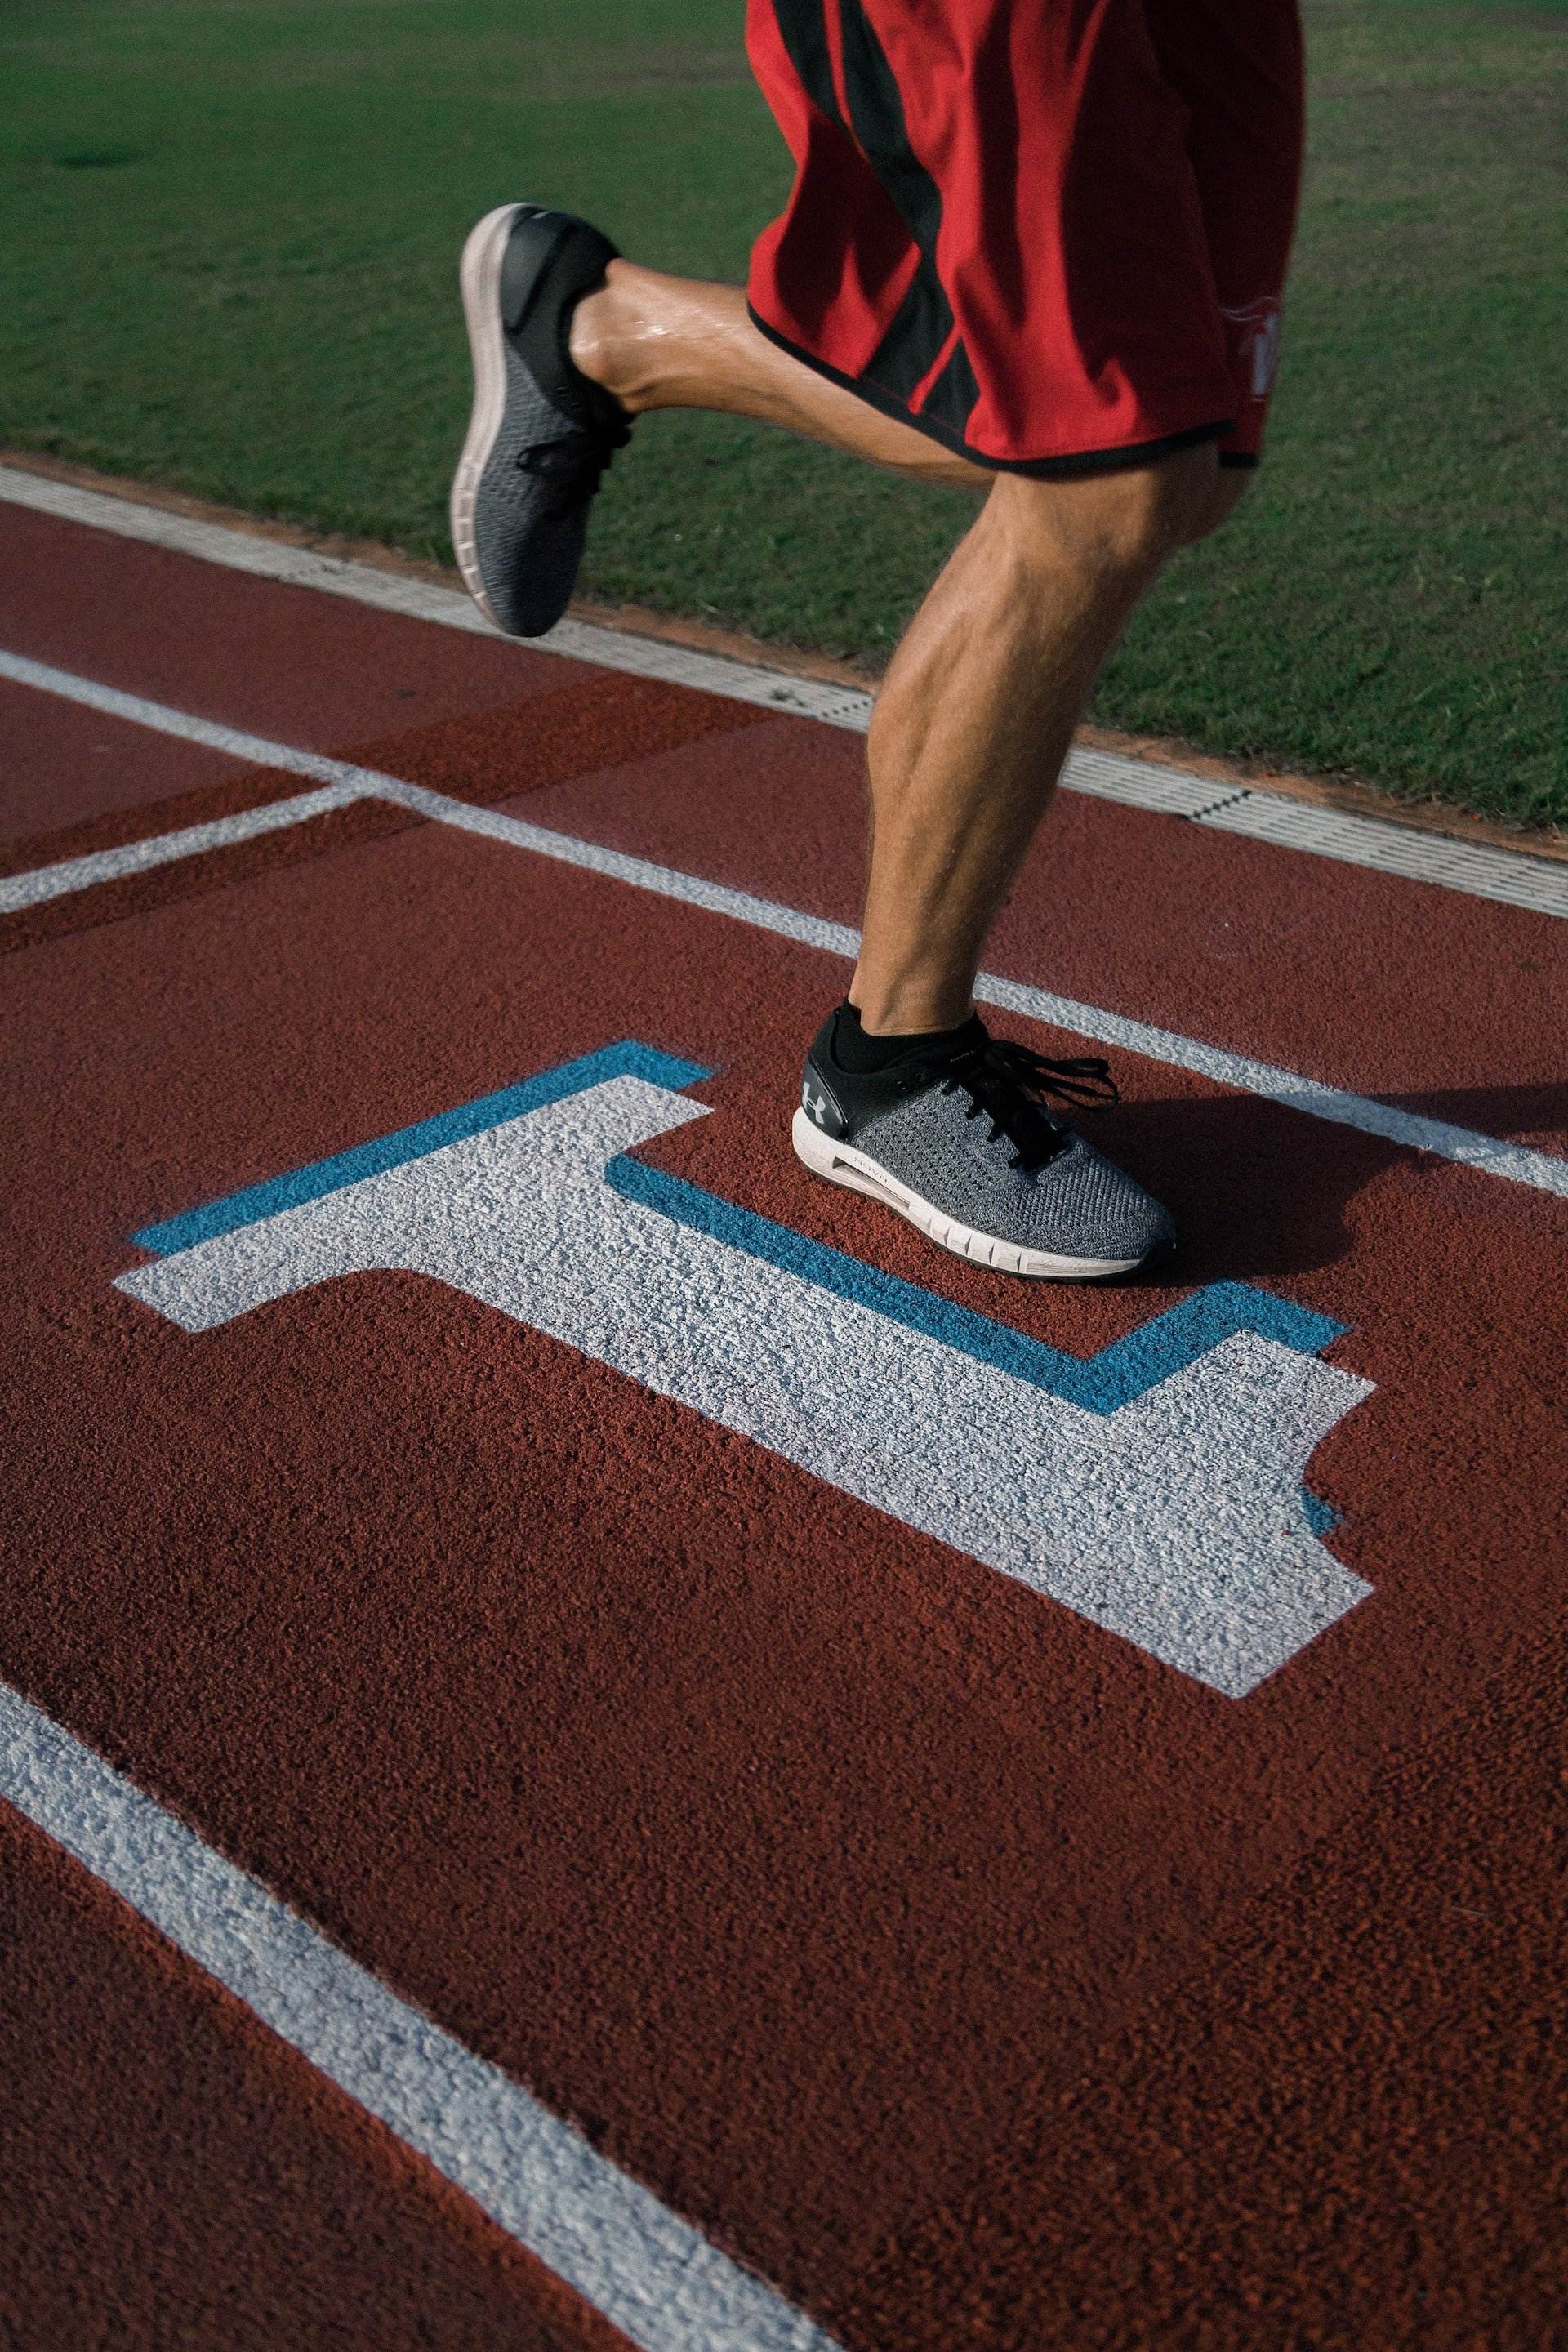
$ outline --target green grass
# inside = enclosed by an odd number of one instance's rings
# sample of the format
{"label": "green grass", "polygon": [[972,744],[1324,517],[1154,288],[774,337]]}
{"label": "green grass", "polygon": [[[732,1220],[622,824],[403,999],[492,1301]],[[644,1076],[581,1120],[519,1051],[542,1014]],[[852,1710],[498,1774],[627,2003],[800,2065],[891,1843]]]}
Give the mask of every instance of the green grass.
{"label": "green grass", "polygon": [[[444,494],[468,396],[453,262],[472,216],[520,192],[586,211],[652,264],[738,279],[753,234],[783,201],[788,164],[741,56],[738,0],[7,0],[0,46],[0,438],[279,516],[445,556]],[[1567,216],[1562,184],[1568,22],[1563,7],[1433,0],[1307,0],[1313,94],[1310,178],[1268,465],[1227,532],[1181,560],[1141,614],[1103,681],[1095,713],[1103,722],[1448,799],[1523,824],[1568,819],[1563,648],[1568,642],[1568,541],[1563,515]],[[656,417],[613,474],[597,513],[584,593],[699,614],[784,642],[879,662],[972,509],[962,495],[927,490],[731,419]]]}

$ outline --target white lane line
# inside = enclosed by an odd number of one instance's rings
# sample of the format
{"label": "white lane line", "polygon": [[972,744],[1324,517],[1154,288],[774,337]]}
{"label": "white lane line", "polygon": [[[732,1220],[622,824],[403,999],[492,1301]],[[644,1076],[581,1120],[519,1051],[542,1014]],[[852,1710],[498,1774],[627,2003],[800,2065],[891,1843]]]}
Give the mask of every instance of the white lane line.
{"label": "white lane line", "polygon": [[[391,801],[426,817],[616,879],[853,961],[860,940],[855,928],[431,791],[317,752],[299,751],[0,650],[0,676],[269,768],[291,769],[340,790],[339,806],[358,796]],[[1568,1160],[1328,1086],[1314,1079],[1001,975],[983,972],[976,982],[976,999],[1322,1118],[1560,1196],[1568,1197]],[[246,836],[258,813],[278,827],[316,814],[319,794],[305,794],[269,807],[0,880],[0,914],[12,912],[96,882]],[[178,845],[197,833],[204,837],[190,849]]]}
{"label": "white lane line", "polygon": [[[336,594],[400,616],[426,621],[505,643],[464,591],[273,541],[258,535],[0,466],[0,500],[268,580]],[[864,732],[871,700],[869,693],[794,677],[599,625],[567,620],[535,644],[536,647],[601,667],[692,688]]]}
{"label": "white lane line", "polygon": [[[1062,780],[1065,788],[1311,854],[1568,919],[1568,866],[1512,850],[1460,841],[1247,788],[1229,788],[1177,767],[1080,748],[1071,752]],[[0,466],[0,499],[263,578],[341,595],[384,611],[493,637],[489,623],[463,592],[12,468]],[[547,650],[603,667],[660,679],[863,733],[868,723],[873,696],[851,688],[804,678],[592,624],[566,620],[538,643]]]}
{"label": "white lane line", "polygon": [[1000,976],[981,973],[974,991],[978,1000],[1194,1074],[1331,1123],[1340,1124],[1562,1197],[1568,1197],[1568,1160],[1335,1088],[1316,1080]]}
{"label": "white lane line", "polygon": [[646,2352],[835,2352],[836,2340],[718,2249],[501,2073],[427,2019],[16,1692],[0,1684],[0,1793],[328,2078],[468,2195],[509,2235],[537,2256]]}
{"label": "white lane line", "polygon": [[160,835],[155,835],[0,879],[0,914],[13,913],[94,885],[288,826],[367,796],[385,797],[396,780],[309,751],[294,749],[0,650],[0,677],[56,695],[110,715],[230,756],[245,764],[316,778],[322,789]]}
{"label": "white lane line", "polygon": [[12,913],[69,893],[189,856],[200,855],[305,821],[365,796],[360,790],[339,783],[164,835],[151,836],[19,876],[0,879],[0,914]]}

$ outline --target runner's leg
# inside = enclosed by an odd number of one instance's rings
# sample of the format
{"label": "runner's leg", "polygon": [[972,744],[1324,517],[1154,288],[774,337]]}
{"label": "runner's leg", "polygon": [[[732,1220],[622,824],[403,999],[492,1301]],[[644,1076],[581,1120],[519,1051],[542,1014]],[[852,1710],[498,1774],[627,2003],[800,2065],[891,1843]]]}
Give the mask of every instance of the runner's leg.
{"label": "runner's leg", "polygon": [[[946,1163],[918,1118],[906,1139],[921,1166],[887,1178],[926,1203],[937,1237],[1026,1274],[1123,1271],[1170,1240],[1169,1217],[1123,1178],[1113,1233],[1100,1233],[1067,1166],[1111,1181],[1081,1139],[1046,1149],[1021,1062],[975,1040],[968,1017],[983,941],[1041,818],[1101,662],[1167,557],[1221,521],[1256,451],[1278,332],[1272,296],[1230,304],[1188,142],[1194,111],[1161,63],[1142,0],[956,0],[937,29],[894,0],[752,0],[752,51],[798,167],[788,211],[757,240],[747,293],[657,275],[620,259],[594,228],[522,205],[500,208],[476,226],[464,255],[464,298],[476,359],[477,405],[453,492],[454,538],[475,595],[514,634],[541,635],[566,603],[590,501],[630,414],[677,405],[749,415],[918,476],[985,489],[984,504],[906,633],[875,705],[868,742],[871,834],[865,924],[849,1009],[835,1013],[809,1053],[795,1149],[831,1181],[879,1182],[847,1140],[872,1114],[837,1100],[837,1085],[878,1075],[842,1061],[838,1037],[890,1037],[896,1065],[952,1031],[953,1072],[923,1102],[974,1083],[1015,1145],[1005,1170],[972,1168],[953,1200]],[[1055,1167],[1061,1180],[1044,1243],[1010,1178]]]}
{"label": "runner's leg", "polygon": [[942,572],[895,654],[874,707],[869,739],[871,853],[861,952],[849,994],[870,1032],[903,1034],[952,1027],[968,1016],[983,942],[1042,818],[1099,669],[1141,596],[1173,550],[1212,529],[1246,476],[1219,477],[1213,447],[1202,447],[1138,469],[1065,481],[999,476],[980,515]]}
{"label": "runner's leg", "polygon": [[1185,137],[1225,328],[1237,425],[1218,444],[1144,471],[1054,483],[1004,474],[899,647],[874,710],[870,740],[872,853],[862,952],[850,995],[871,1031],[910,1032],[951,1025],[964,1018],[984,938],[1042,814],[1098,669],[1135,604],[1173,547],[1215,529],[1234,509],[1257,464],[1279,357],[1280,306],[1299,197],[1303,119],[1300,24],[1295,0],[1142,0],[1162,71],[1186,108]]}
{"label": "runner's leg", "polygon": [[873,409],[855,394],[826,379],[765,339],[750,320],[742,290],[723,285],[667,277],[621,259],[611,263],[605,286],[582,299],[573,316],[569,348],[576,364],[636,415],[657,408],[690,407],[742,415],[779,425],[919,478],[984,490],[994,478],[990,471],[942,448],[924,433]]}
{"label": "runner's leg", "polygon": [[850,994],[871,1032],[925,1031],[954,1025],[968,1015],[982,943],[1046,808],[1100,667],[1140,597],[1174,548],[1210,530],[1233,506],[1248,475],[1219,468],[1212,444],[1148,465],[1076,478],[1035,478],[976,467],[824,379],[764,339],[752,324],[738,289],[678,279],[617,262],[605,289],[579,303],[570,338],[574,361],[634,412],[679,405],[752,415],[922,478],[989,487],[984,505],[925,600],[890,664],[874,708],[868,747],[872,849],[862,950]]}

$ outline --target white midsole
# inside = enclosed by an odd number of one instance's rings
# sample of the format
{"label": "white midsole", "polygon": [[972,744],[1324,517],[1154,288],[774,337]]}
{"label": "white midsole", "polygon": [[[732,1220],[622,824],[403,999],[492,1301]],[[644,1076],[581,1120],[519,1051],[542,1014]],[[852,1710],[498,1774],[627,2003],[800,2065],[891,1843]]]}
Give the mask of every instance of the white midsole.
{"label": "white midsole", "polygon": [[1111,1260],[1074,1258],[1030,1249],[980,1232],[952,1219],[900,1182],[869,1156],[846,1142],[834,1140],[814,1124],[802,1108],[795,1110],[791,1139],[797,1156],[814,1173],[883,1202],[949,1251],[1000,1271],[1044,1279],[1090,1279],[1134,1271],[1143,1259]]}
{"label": "white midsole", "polygon": [[466,241],[460,265],[460,286],[475,377],[474,406],[449,497],[449,524],[458,563],[468,592],[493,624],[501,626],[487,599],[478,562],[475,515],[479,485],[500,429],[505,405],[506,374],[500,294],[501,271],[512,224],[522,205],[511,203],[496,208],[479,221]]}

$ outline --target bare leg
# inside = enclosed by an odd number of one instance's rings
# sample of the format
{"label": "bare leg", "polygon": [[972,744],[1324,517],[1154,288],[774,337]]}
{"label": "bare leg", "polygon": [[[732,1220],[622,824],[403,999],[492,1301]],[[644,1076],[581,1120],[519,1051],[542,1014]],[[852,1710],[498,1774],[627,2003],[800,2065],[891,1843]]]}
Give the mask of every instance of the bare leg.
{"label": "bare leg", "polygon": [[669,278],[619,259],[611,264],[606,286],[580,301],[571,321],[571,352],[575,363],[636,414],[664,407],[692,407],[742,415],[791,430],[918,478],[983,490],[994,479],[991,471],[945,451],[918,429],[889,418],[773,345],[752,324],[741,289],[710,282]]}
{"label": "bare leg", "polygon": [[1175,548],[1206,532],[1234,505],[1246,474],[1222,474],[1207,446],[1148,467],[1070,481],[999,475],[982,511],[923,603],[888,669],[873,711],[869,740],[871,856],[862,950],[849,994],[871,1032],[911,1032],[954,1025],[967,1016],[983,942],[1045,811],[1099,669],[1140,598]]}
{"label": "bare leg", "polygon": [[968,1016],[983,941],[1043,815],[1099,669],[1140,598],[1174,549],[1213,530],[1235,503],[1247,474],[1222,474],[1211,445],[1147,466],[1066,481],[993,472],[950,455],[913,427],[886,417],[779,350],[752,326],[739,289],[668,278],[616,261],[605,287],[580,303],[571,329],[574,360],[635,414],[672,405],[725,411],[768,421],[918,478],[986,490],[985,503],[925,600],[895,655],[876,701],[868,740],[871,816],[870,870],[860,956],[849,992],[868,1031],[902,1034],[953,1026]]}

